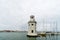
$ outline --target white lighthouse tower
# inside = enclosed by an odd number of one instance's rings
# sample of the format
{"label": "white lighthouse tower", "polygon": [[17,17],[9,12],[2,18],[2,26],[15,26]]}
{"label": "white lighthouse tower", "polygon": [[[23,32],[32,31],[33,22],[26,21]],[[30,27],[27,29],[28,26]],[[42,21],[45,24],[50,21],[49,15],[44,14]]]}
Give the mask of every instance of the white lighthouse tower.
{"label": "white lighthouse tower", "polygon": [[28,30],[28,35],[26,36],[37,36],[36,29],[36,25],[37,21],[36,23],[35,19],[33,15],[30,16],[30,21],[28,23],[28,27],[29,25]]}

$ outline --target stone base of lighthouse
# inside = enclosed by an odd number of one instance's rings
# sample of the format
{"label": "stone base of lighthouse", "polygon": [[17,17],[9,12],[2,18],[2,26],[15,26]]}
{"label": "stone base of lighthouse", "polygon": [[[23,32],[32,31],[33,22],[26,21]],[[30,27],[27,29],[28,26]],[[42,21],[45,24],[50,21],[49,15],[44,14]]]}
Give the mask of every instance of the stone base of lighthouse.
{"label": "stone base of lighthouse", "polygon": [[37,37],[37,33],[31,33],[26,36],[30,37]]}

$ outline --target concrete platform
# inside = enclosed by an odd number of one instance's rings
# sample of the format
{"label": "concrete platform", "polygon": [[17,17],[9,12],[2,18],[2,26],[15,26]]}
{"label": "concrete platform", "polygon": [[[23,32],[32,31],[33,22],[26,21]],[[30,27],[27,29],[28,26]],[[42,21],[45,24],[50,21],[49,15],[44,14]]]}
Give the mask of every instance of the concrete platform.
{"label": "concrete platform", "polygon": [[28,37],[37,37],[37,34],[27,34]]}
{"label": "concrete platform", "polygon": [[27,37],[39,37],[36,35],[27,35]]}

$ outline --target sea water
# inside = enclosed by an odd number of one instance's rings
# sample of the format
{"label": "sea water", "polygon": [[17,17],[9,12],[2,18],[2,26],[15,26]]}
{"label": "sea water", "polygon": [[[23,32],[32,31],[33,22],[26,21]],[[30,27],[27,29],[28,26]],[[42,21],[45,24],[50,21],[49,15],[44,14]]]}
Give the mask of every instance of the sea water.
{"label": "sea water", "polygon": [[60,35],[56,35],[50,36],[52,35],[46,35],[46,37],[41,37],[43,36],[39,37],[27,37],[27,32],[0,32],[0,40],[60,40]]}

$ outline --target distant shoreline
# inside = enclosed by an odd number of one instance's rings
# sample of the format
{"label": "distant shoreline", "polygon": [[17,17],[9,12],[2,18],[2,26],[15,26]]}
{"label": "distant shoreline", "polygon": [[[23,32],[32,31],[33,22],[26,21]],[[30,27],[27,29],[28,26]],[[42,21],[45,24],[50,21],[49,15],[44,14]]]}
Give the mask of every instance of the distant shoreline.
{"label": "distant shoreline", "polygon": [[17,31],[11,30],[0,30],[0,32],[26,32],[28,31],[23,31],[15,30]]}
{"label": "distant shoreline", "polygon": [[[0,32],[27,32],[29,31],[25,31],[15,30],[0,30]],[[45,31],[45,33],[60,33],[60,32],[55,32],[49,31]],[[44,31],[37,31],[37,33],[42,33]]]}

